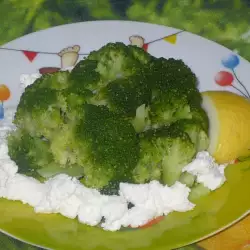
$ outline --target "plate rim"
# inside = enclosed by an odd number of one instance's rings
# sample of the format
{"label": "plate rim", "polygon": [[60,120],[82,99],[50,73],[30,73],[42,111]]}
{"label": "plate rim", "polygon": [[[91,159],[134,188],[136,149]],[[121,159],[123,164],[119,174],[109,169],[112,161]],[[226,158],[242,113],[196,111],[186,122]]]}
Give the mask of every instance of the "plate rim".
{"label": "plate rim", "polygon": [[[51,27],[35,31],[24,35],[10,41],[1,45],[0,46],[1,47],[7,46],[11,43],[27,37],[31,35],[39,34],[46,31],[50,30],[54,30],[54,29],[77,25],[93,23],[100,24],[109,23],[120,24],[118,23],[137,24],[148,25],[152,26],[165,28],[174,29],[177,31],[183,31],[183,32],[191,34],[192,36],[196,36],[197,38],[202,39],[221,47],[231,52],[234,52],[231,49],[217,42],[207,38],[195,33],[185,30],[165,25],[161,24],[157,24],[148,22],[137,21],[133,20],[117,20],[113,19],[115,20],[96,20],[77,22],[64,24],[58,25]],[[234,53],[236,54],[243,60],[250,65],[250,61],[249,61],[242,56],[235,52]]]}
{"label": "plate rim", "polygon": [[[3,48],[8,45],[21,39],[28,39],[29,36],[39,34],[43,32],[45,32],[49,30],[55,30],[58,28],[62,28],[68,26],[80,25],[84,24],[88,25],[89,23],[104,24],[113,23],[119,25],[119,23],[127,23],[132,25],[135,23],[137,24],[150,25],[152,29],[155,27],[160,27],[170,29],[174,29],[177,31],[184,31],[184,32],[196,37],[200,39],[202,39],[228,50],[228,51],[232,52],[234,51],[217,42],[204,37],[198,34],[177,28],[161,24],[157,24],[148,22],[144,22],[131,20],[93,20],[91,21],[86,21],[70,23],[55,26],[39,30],[26,34],[1,45],[0,46],[1,47]],[[213,232],[192,242],[189,244],[193,244],[201,241],[211,237],[227,229],[236,224],[250,214],[250,209],[240,217],[229,224],[225,226],[220,229]],[[50,250],[52,248],[47,248],[43,246],[35,244],[31,242],[23,240],[23,239],[11,234],[0,228],[0,232],[1,232],[17,240],[19,240],[25,243],[30,244],[37,247],[41,247],[45,249],[49,249]],[[249,61],[237,53],[236,53],[244,63],[248,63],[250,67],[250,61]]]}

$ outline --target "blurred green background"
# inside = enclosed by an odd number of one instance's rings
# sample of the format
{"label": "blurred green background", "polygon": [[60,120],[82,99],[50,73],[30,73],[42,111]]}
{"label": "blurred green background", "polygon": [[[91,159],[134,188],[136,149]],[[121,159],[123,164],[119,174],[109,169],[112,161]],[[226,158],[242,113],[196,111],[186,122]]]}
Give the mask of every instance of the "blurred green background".
{"label": "blurred green background", "polygon": [[[130,20],[147,22],[164,25],[186,30],[212,40],[225,46],[238,53],[245,58],[250,61],[250,0],[0,0],[0,45],[29,33],[54,26],[77,22],[96,20]],[[39,249],[9,238],[1,233],[0,238],[0,250],[32,250]],[[197,245],[193,245],[178,250],[197,250],[202,249]]]}
{"label": "blurred green background", "polygon": [[58,25],[76,22],[95,20],[118,20],[133,20],[142,21],[166,25],[182,29],[198,34],[215,41],[233,50],[237,50],[238,53],[250,61],[250,30],[249,26],[250,20],[250,0],[0,0],[0,21],[1,25],[0,32],[0,44],[3,44],[16,38],[28,33]]}

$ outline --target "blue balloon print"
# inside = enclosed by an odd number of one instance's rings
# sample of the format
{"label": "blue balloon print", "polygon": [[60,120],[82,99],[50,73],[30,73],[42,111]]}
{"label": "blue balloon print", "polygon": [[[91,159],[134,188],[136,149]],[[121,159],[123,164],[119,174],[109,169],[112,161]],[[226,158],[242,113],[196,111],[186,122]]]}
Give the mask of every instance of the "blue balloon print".
{"label": "blue balloon print", "polygon": [[232,55],[228,55],[230,56],[224,58],[223,60],[222,58],[222,63],[224,67],[228,68],[233,70],[236,66],[237,67],[240,62],[239,57],[236,55],[230,54]]}
{"label": "blue balloon print", "polygon": [[0,120],[4,118],[4,108],[3,103],[0,103]]}

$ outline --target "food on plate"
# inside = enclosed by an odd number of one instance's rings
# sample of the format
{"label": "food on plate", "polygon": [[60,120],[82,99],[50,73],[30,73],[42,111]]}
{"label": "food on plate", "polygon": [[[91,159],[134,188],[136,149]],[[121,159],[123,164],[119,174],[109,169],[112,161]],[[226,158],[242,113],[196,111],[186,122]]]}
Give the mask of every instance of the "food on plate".
{"label": "food on plate", "polygon": [[[207,150],[211,147],[209,135],[214,141],[213,131],[215,120],[210,107],[215,107],[207,103],[206,96],[212,96],[204,93],[204,101],[198,89],[198,79],[192,71],[182,60],[170,58],[155,58],[137,46],[120,43],[109,43],[98,50],[91,52],[87,58],[78,62],[74,68],[53,73],[43,74],[23,75],[21,79],[23,90],[20,100],[11,117],[2,128],[4,133],[0,147],[0,185],[0,196],[12,200],[19,200],[34,207],[36,213],[59,213],[70,218],[77,218],[82,223],[93,226],[99,225],[106,230],[116,231],[123,227],[142,227],[153,223],[173,211],[183,212],[191,210],[195,207],[195,200],[219,188],[226,180],[224,172],[227,161],[220,166]],[[220,105],[216,114],[221,114]]]}
{"label": "food on plate", "polygon": [[208,91],[203,93],[203,107],[208,115],[210,121],[209,136],[210,140],[210,144],[208,150],[215,158],[217,162],[221,163],[230,162],[236,159],[241,156],[242,157],[250,155],[250,100],[244,97],[230,92],[222,91],[217,92],[215,91]]}
{"label": "food on plate", "polygon": [[19,172],[37,178],[48,178],[60,173],[65,173],[80,179],[83,184],[89,187],[103,189],[108,192],[121,182],[144,183],[154,180],[158,180],[164,184],[173,185],[180,177],[182,168],[192,160],[197,152],[206,150],[209,144],[208,133],[208,118],[201,106],[202,99],[197,87],[197,78],[191,70],[182,60],[155,58],[136,46],[127,46],[121,43],[109,43],[97,51],[93,51],[86,59],[79,62],[71,72],[66,71],[43,75],[32,84],[26,88],[20,99],[13,123],[17,129],[8,136],[9,155],[19,165]]}

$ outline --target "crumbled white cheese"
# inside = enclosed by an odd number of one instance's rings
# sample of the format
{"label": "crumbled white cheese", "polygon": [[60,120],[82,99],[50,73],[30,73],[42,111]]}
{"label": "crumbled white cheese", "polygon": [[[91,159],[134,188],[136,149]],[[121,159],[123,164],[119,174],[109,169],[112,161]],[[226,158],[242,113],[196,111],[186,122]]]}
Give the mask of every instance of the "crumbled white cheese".
{"label": "crumbled white cheese", "polygon": [[126,200],[123,197],[119,196],[105,196],[104,199],[101,210],[101,215],[105,218],[105,222],[100,225],[104,228],[104,229],[113,231],[115,230],[119,230],[121,226],[122,225],[120,221],[128,211],[128,204]]}
{"label": "crumbled white cheese", "polygon": [[67,200],[73,195],[74,195],[78,182],[76,179],[64,174],[59,174],[45,182],[44,185],[46,188],[45,192],[47,193],[45,195],[39,204],[35,207],[35,211],[37,212],[50,213],[59,213],[62,205],[64,209],[64,214],[65,212],[65,204],[63,204],[65,201],[68,202]]}
{"label": "crumbled white cheese", "polygon": [[121,183],[120,186],[120,194],[128,201],[132,203],[138,207],[142,207],[149,210],[154,211],[154,216],[159,216],[164,214],[166,215],[172,211],[186,211],[190,210],[194,208],[194,204],[191,203],[188,199],[188,197],[190,190],[187,186],[177,181],[173,186],[169,187],[166,184],[165,186],[161,184],[157,181],[152,181],[148,184],[138,184],[140,185],[135,184]]}
{"label": "crumbled white cheese", "polygon": [[1,139],[0,148],[0,197],[2,197],[5,195],[6,191],[6,185],[9,180],[10,179],[14,177],[18,170],[18,168],[14,162],[12,161],[11,160],[8,154],[8,148],[6,143],[5,140]]}
{"label": "crumbled white cheese", "polygon": [[46,188],[47,187],[35,179],[34,178],[19,174],[15,174],[14,176],[7,181],[5,194],[3,197],[8,199],[11,200],[17,200],[21,201],[25,204],[29,204],[31,206],[35,207],[42,199],[44,195]]}
{"label": "crumbled white cheese", "polygon": [[22,87],[24,89],[30,85],[32,85],[35,81],[36,80],[42,76],[40,73],[35,73],[31,74],[22,74],[20,77],[21,88]]}
{"label": "crumbled white cheese", "polygon": [[214,190],[220,187],[226,180],[224,173],[224,172],[226,165],[218,165],[213,158],[208,152],[204,151],[203,152],[199,152],[196,157],[193,161],[183,168],[183,172],[187,172],[197,176],[197,182],[202,183],[203,185],[211,190]]}

